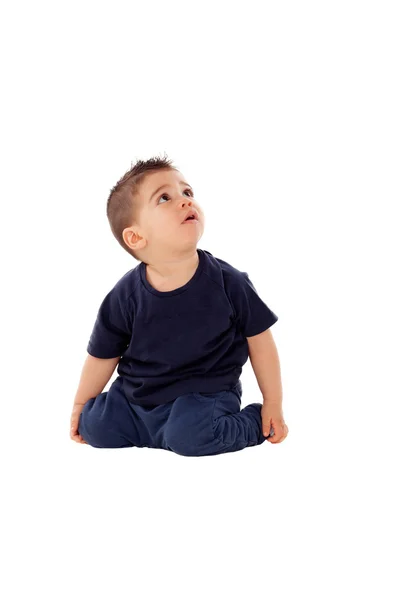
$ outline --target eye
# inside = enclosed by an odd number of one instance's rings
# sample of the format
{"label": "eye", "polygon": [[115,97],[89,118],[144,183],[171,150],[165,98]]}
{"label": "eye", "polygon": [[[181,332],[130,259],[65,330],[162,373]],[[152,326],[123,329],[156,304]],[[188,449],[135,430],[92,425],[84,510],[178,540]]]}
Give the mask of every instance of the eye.
{"label": "eye", "polygon": [[[189,188],[187,188],[183,191],[186,192],[188,191],[193,198],[193,194],[191,189]],[[159,199],[163,198],[165,196],[169,197],[170,196],[166,193],[165,193],[161,195]]]}

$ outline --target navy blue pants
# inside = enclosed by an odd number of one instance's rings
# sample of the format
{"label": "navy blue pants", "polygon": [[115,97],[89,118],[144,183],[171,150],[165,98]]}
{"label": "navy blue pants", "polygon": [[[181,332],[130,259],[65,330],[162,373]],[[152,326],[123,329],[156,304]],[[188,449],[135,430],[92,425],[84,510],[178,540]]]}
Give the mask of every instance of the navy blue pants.
{"label": "navy blue pants", "polygon": [[262,433],[261,403],[249,404],[241,410],[242,385],[240,381],[231,390],[213,393],[191,393],[183,395],[164,405],[146,407],[130,403],[126,398],[123,390],[121,377],[117,377],[108,390],[87,401],[80,415],[78,432],[89,445],[99,448],[145,447],[164,449],[186,456],[197,456],[212,455],[240,450],[246,447],[262,444],[266,439]]}

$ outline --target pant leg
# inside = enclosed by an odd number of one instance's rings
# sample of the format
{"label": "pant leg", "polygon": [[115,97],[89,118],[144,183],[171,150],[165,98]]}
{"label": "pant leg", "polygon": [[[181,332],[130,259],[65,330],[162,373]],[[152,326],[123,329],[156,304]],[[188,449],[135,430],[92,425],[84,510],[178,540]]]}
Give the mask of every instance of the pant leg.
{"label": "pant leg", "polygon": [[122,385],[122,378],[118,378],[113,381],[108,391],[102,393],[86,402],[79,417],[78,432],[89,445],[99,448],[105,448],[142,447],[151,445],[151,437],[145,424],[136,413],[133,406],[128,401],[125,396]]}
{"label": "pant leg", "polygon": [[135,414],[140,418],[148,433],[148,446],[154,448],[170,450],[166,442],[165,430],[174,401],[161,405],[148,407],[139,405],[134,405]]}
{"label": "pant leg", "polygon": [[218,454],[222,452],[224,447],[215,436],[213,431],[212,416],[214,407],[216,400],[214,394],[208,397],[195,393],[190,393],[178,397],[173,401],[169,416],[164,429],[164,439],[165,447],[177,454],[185,456],[198,456]]}
{"label": "pant leg", "polygon": [[216,393],[193,393],[176,398],[172,406],[165,429],[166,444],[168,448],[179,454],[190,456],[212,455],[240,450],[248,446],[261,445],[266,439],[262,432],[261,403],[252,403],[241,410],[241,396],[242,388],[240,380],[237,385],[230,390]]}
{"label": "pant leg", "polygon": [[261,411],[262,403],[253,403],[248,405],[241,409],[241,394],[235,390],[231,390],[216,399],[213,415],[213,423],[214,435],[224,444],[225,452],[237,451],[249,446],[261,445],[267,439],[263,434]]}

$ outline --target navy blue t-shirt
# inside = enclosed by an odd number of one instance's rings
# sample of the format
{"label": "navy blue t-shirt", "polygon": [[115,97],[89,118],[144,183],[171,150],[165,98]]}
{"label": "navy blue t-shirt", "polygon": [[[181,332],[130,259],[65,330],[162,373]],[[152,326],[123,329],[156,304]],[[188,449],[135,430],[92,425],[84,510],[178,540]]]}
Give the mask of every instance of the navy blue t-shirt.
{"label": "navy blue t-shirt", "polygon": [[210,252],[197,248],[199,259],[198,267],[192,278],[183,286],[171,291],[159,291],[152,287],[146,277],[146,264],[142,262],[123,276],[105,297],[100,306],[86,351],[94,357],[105,358],[121,357],[117,368],[127,398],[131,403],[146,406],[165,404],[182,395],[192,392],[208,393],[228,390],[238,382],[244,365],[249,357],[247,338],[258,334],[272,326],[279,318],[261,299],[247,273],[240,271],[226,262],[213,256]]}

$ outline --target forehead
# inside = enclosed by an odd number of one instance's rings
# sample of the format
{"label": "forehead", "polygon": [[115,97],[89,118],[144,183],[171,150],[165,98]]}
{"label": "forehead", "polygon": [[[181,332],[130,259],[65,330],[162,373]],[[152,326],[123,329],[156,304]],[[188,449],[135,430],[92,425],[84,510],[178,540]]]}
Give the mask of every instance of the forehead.
{"label": "forehead", "polygon": [[158,171],[154,173],[150,173],[145,177],[140,186],[141,194],[146,198],[150,197],[151,194],[158,188],[163,185],[174,185],[180,181],[184,181],[184,177],[182,173],[178,171],[167,169],[169,170],[164,170]]}

